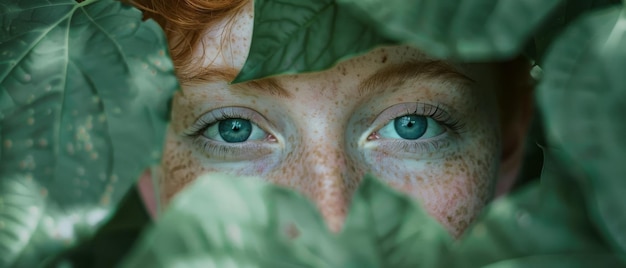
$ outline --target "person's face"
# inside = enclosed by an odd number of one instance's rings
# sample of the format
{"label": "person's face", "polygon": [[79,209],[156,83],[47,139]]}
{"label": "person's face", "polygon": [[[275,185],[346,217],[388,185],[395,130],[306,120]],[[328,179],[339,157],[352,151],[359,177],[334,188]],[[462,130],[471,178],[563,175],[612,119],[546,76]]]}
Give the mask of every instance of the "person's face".
{"label": "person's face", "polygon": [[258,176],[270,182],[294,189],[309,197],[318,207],[331,230],[339,230],[347,213],[350,199],[364,173],[371,173],[394,188],[420,201],[426,210],[456,236],[464,230],[491,196],[498,171],[500,144],[497,104],[493,92],[495,84],[488,65],[458,65],[430,59],[415,48],[403,46],[384,47],[341,63],[329,70],[309,74],[287,75],[239,85],[228,84],[242,67],[249,51],[254,10],[250,7],[235,17],[230,31],[224,31],[225,23],[207,31],[203,46],[197,47],[196,55],[203,58],[203,64],[213,76],[182,81],[183,90],[174,97],[172,118],[162,165],[164,175],[161,184],[163,197],[167,200],[201,174],[215,172]]}

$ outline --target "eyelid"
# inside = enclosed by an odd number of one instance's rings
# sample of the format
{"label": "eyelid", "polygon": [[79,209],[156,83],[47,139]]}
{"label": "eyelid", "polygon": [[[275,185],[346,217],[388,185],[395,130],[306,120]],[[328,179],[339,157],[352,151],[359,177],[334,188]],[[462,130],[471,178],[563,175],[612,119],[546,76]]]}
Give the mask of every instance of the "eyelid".
{"label": "eyelid", "polygon": [[196,136],[208,126],[221,120],[232,118],[240,118],[248,120],[255,124],[264,131],[273,135],[272,133],[273,127],[266,118],[254,110],[244,107],[236,107],[227,107],[217,108],[205,113],[196,119],[192,125],[183,132],[185,136]]}

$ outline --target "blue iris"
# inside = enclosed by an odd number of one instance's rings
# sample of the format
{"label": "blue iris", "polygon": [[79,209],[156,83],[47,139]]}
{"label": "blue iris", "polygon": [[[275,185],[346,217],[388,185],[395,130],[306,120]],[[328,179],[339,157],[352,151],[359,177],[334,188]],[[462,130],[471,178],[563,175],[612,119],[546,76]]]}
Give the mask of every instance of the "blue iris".
{"label": "blue iris", "polygon": [[413,115],[406,115],[401,117],[394,119],[394,128],[399,136],[404,139],[415,140],[423,136],[427,129],[427,118],[423,116]]}
{"label": "blue iris", "polygon": [[237,118],[227,119],[220,121],[218,126],[219,134],[223,140],[230,143],[234,143],[243,142],[247,140],[250,136],[252,132],[252,123],[248,120]]}

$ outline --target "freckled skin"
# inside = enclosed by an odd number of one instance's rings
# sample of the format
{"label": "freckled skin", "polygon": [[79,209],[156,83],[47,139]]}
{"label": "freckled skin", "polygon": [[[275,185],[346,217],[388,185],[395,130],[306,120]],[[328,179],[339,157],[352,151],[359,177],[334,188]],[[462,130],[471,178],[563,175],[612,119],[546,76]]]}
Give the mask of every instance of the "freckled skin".
{"label": "freckled skin", "polygon": [[[496,102],[493,96],[494,78],[489,76],[487,67],[480,65],[455,65],[459,70],[478,82],[470,86],[461,86],[439,78],[417,77],[383,93],[373,93],[359,97],[359,84],[365,79],[385,67],[411,61],[430,60],[417,49],[403,46],[381,48],[341,63],[329,70],[315,73],[275,77],[292,97],[288,99],[252,92],[245,96],[231,94],[227,81],[196,84],[183,84],[183,90],[174,97],[172,123],[168,132],[162,165],[161,190],[166,202],[195,178],[204,173],[223,172],[241,175],[255,175],[274,183],[295,189],[307,196],[316,204],[331,230],[339,231],[344,221],[351,196],[365,173],[370,172],[396,189],[420,201],[429,213],[445,226],[453,236],[459,236],[472,221],[492,195],[499,168],[500,140]],[[275,137],[275,141],[254,141],[264,144],[267,152],[257,157],[237,160],[237,155],[226,161],[201,148],[183,133],[193,125],[196,119],[209,111],[224,107],[244,107],[262,116],[267,122],[255,122],[259,127]],[[437,149],[399,149],[392,140],[386,138],[368,139],[371,134],[388,122],[372,125],[376,118],[386,109],[398,104],[416,102],[447,107],[447,113],[464,124],[457,134],[450,130],[439,140]],[[196,48],[198,57],[203,57],[205,66],[241,68],[247,55],[252,28],[253,7],[249,7],[235,18],[229,36],[221,36],[222,30],[209,28],[205,37],[207,46]],[[436,141],[414,141],[425,144]]]}

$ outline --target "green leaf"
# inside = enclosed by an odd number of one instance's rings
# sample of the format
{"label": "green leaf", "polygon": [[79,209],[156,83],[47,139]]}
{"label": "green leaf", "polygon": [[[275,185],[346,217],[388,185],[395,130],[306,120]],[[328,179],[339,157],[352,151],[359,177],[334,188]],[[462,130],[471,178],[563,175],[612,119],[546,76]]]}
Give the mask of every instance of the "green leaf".
{"label": "green leaf", "polygon": [[353,198],[342,236],[346,244],[351,245],[355,248],[367,249],[371,252],[368,255],[369,263],[374,264],[378,267],[440,267],[438,263],[448,250],[447,248],[452,240],[447,231],[435,220],[431,217],[413,200],[406,196],[392,190],[386,185],[370,175],[366,175]]}
{"label": "green leaf", "polygon": [[[453,248],[451,254],[454,258],[447,259],[446,267],[479,267],[511,260],[510,264],[521,263],[546,256],[554,256],[544,261],[551,262],[552,258],[591,255],[594,259],[596,254],[611,254],[610,250],[591,222],[585,206],[585,201],[579,181],[570,175],[557,156],[561,153],[549,149],[544,155],[545,160],[541,183],[532,184],[511,195],[495,201],[490,205],[471,228]],[[509,267],[503,264],[495,267]]]}
{"label": "green leaf", "polygon": [[531,36],[534,30],[562,0],[530,0],[508,1],[491,0],[477,1],[449,0],[444,1],[412,0],[336,0],[342,5],[355,13],[357,17],[369,21],[369,25],[377,29],[384,36],[402,43],[409,43],[423,50],[431,55],[442,58],[452,58],[463,61],[479,61],[510,58],[520,52],[526,42]]}
{"label": "green leaf", "polygon": [[549,142],[563,149],[565,158],[570,159],[572,168],[580,174],[594,219],[608,240],[622,253],[626,253],[626,206],[623,198],[626,188],[626,182],[623,178],[626,173],[624,162],[626,158],[626,126],[622,118],[626,111],[626,76],[622,73],[626,68],[626,6],[604,9],[587,15],[574,23],[555,42],[548,52],[544,68],[544,79],[538,89],[538,101],[544,113]]}
{"label": "green leaf", "polygon": [[232,83],[237,83],[261,78],[273,75],[299,73],[323,70],[330,67],[339,61],[367,51],[379,45],[390,43],[370,28],[353,17],[351,13],[340,6],[333,0],[302,1],[294,0],[254,0],[255,9],[254,26],[251,47],[247,60],[241,71]]}
{"label": "green leaf", "polygon": [[620,0],[566,0],[552,11],[550,15],[534,33],[534,38],[527,49],[526,54],[542,66],[545,53],[554,40],[563,30],[563,29],[573,21],[579,18],[581,15],[596,9],[603,8],[612,5],[620,5]]}
{"label": "green leaf", "polygon": [[[0,17],[3,25],[0,29],[0,163],[0,180],[7,185],[27,185],[30,193],[37,193],[45,205],[40,212],[45,222],[49,223],[44,233],[24,233],[18,240],[3,238],[0,242],[1,266],[10,265],[12,260],[20,258],[29,262],[14,265],[31,266],[42,260],[31,256],[51,255],[58,248],[65,248],[88,236],[109,216],[117,203],[146,167],[157,162],[160,156],[168,114],[168,100],[178,86],[173,71],[173,65],[167,54],[166,41],[158,25],[152,21],[143,22],[139,11],[112,0],[92,0],[79,3],[73,0],[31,1],[10,0],[0,3]],[[0,196],[5,203],[19,203],[15,187],[3,187]],[[18,222],[26,220],[7,207],[1,207],[2,221],[12,219]],[[20,248],[34,241],[40,241],[37,254]],[[9,236],[16,231],[0,225],[0,232]]]}
{"label": "green leaf", "polygon": [[608,254],[563,254],[561,255],[540,255],[517,259],[507,260],[482,267],[485,268],[516,268],[539,267],[548,267],[555,268],[559,267],[570,268],[605,267],[624,267],[624,265],[617,256]]}
{"label": "green leaf", "polygon": [[409,198],[395,192],[371,176],[366,177],[356,193],[344,230],[340,235],[331,234],[325,227],[320,215],[309,200],[290,190],[268,184],[257,178],[237,177],[222,175],[204,175],[177,196],[163,216],[144,237],[125,262],[123,267],[169,267],[175,265],[222,267],[231,265],[239,267],[254,264],[259,267],[409,267],[416,265],[433,266],[441,255],[435,255],[450,242],[450,237],[444,229]]}
{"label": "green leaf", "polygon": [[175,266],[196,267],[241,267],[245,266],[266,267],[358,267],[347,265],[351,259],[345,259],[345,251],[332,242],[333,238],[326,230],[320,216],[312,205],[307,200],[291,191],[265,183],[258,178],[236,177],[215,174],[202,176],[174,199],[167,210],[153,228],[143,237],[124,263],[122,267],[170,267]]}

